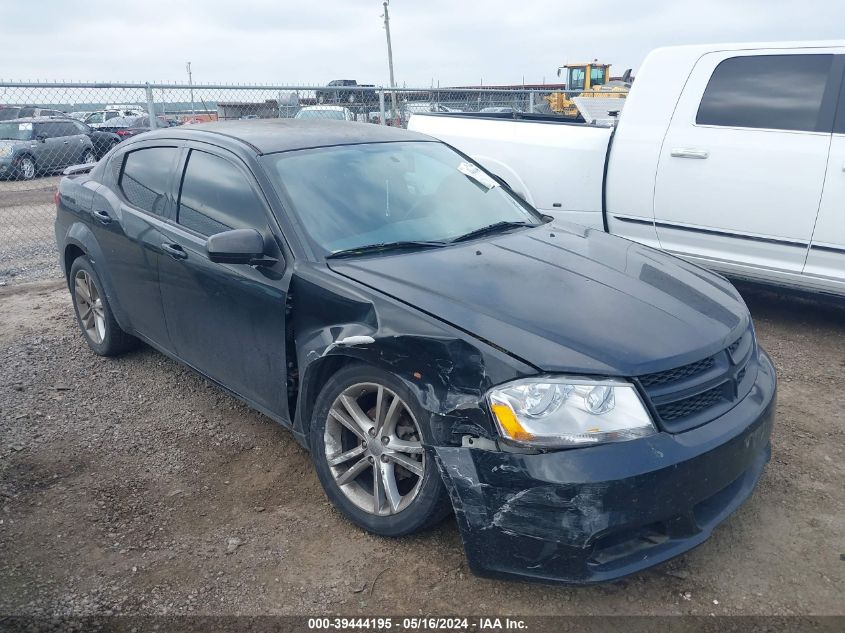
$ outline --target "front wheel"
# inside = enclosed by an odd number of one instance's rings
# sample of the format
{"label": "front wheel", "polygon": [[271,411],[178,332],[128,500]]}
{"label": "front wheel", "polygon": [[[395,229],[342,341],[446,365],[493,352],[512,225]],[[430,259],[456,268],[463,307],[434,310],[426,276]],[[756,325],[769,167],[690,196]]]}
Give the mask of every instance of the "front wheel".
{"label": "front wheel", "polygon": [[22,156],[17,163],[17,173],[19,178],[23,180],[31,180],[35,178],[37,170],[34,160],[29,156]]}
{"label": "front wheel", "polygon": [[422,428],[427,416],[415,397],[400,380],[388,372],[362,365],[351,365],[340,370],[327,383],[319,395],[311,428],[312,456],[319,479],[329,499],[348,518],[368,531],[385,536],[400,536],[424,529],[442,520],[450,510],[448,498],[433,457],[424,447]]}

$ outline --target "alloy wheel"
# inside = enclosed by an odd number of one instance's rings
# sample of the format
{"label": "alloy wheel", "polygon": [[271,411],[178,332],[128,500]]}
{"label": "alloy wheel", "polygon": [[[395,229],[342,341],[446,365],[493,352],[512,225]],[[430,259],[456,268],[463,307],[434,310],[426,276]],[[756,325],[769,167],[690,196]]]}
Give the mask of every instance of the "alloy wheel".
{"label": "alloy wheel", "polygon": [[80,269],[75,275],[74,284],[74,298],[81,323],[86,334],[94,344],[101,344],[105,336],[105,317],[103,303],[98,289],[88,272]]}
{"label": "alloy wheel", "polygon": [[326,458],[335,482],[346,497],[362,510],[374,515],[385,516],[400,513],[413,502],[420,490],[426,465],[426,456],[422,445],[419,426],[407,404],[395,393],[382,385],[374,383],[362,383],[349,386],[333,402],[326,421],[324,437]]}
{"label": "alloy wheel", "polygon": [[19,168],[22,176],[24,180],[30,180],[34,178],[36,173],[36,169],[35,164],[30,157],[25,157],[20,160],[19,164]]}
{"label": "alloy wheel", "polygon": [[96,158],[93,152],[89,150],[90,151],[86,151],[82,158],[82,164],[92,164],[96,162]]}

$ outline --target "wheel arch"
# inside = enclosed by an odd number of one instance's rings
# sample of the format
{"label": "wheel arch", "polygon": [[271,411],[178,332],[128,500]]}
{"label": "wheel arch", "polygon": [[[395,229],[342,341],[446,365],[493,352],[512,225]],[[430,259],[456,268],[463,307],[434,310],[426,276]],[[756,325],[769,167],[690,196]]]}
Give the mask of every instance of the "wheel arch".
{"label": "wheel arch", "polygon": [[118,302],[111,276],[105,264],[102,250],[90,228],[81,222],[74,222],[69,229],[66,236],[61,258],[67,283],[70,284],[69,273],[73,261],[80,256],[88,257],[103,286],[103,290],[110,305],[116,321],[124,331],[130,332],[130,319]]}

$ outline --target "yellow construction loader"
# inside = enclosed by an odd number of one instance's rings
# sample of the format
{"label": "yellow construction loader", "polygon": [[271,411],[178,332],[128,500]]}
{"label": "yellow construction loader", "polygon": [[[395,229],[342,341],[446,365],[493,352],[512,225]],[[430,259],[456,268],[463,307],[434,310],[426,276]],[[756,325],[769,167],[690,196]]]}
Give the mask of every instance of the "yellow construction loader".
{"label": "yellow construction loader", "polygon": [[[571,97],[625,98],[631,86],[631,69],[627,70],[621,79],[610,80],[610,64],[602,64],[595,60],[593,62],[578,64],[568,64],[558,68],[557,73],[559,77],[565,70],[566,86],[567,92],[555,92],[545,97],[552,111],[573,118],[578,118],[579,112]],[[572,91],[580,91],[578,94]]]}

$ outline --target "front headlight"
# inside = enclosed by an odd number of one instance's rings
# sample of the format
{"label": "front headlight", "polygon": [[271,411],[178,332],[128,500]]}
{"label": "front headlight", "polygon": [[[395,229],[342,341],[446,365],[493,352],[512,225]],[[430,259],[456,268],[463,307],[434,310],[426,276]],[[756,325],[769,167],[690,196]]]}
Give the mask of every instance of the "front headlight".
{"label": "front headlight", "polygon": [[488,401],[502,437],[510,443],[527,446],[568,447],[636,439],[656,433],[656,429],[634,386],[626,381],[615,379],[593,380],[568,377],[546,376],[519,380],[495,388],[488,392]]}

